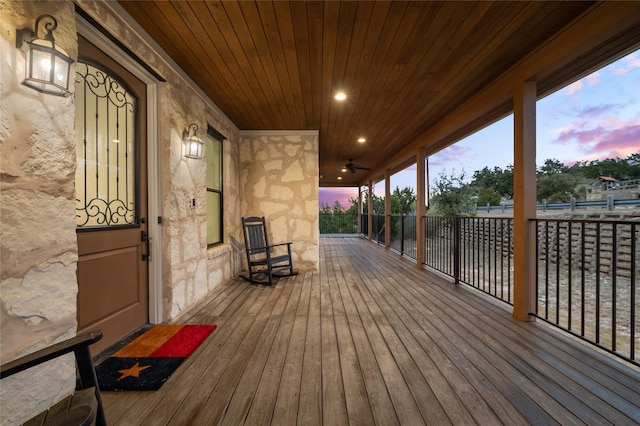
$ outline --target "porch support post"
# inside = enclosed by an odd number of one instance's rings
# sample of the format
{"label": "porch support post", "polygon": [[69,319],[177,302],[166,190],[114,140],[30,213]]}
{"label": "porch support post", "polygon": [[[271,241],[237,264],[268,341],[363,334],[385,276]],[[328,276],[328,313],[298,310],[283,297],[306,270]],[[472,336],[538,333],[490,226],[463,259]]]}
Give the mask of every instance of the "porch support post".
{"label": "porch support post", "polygon": [[372,240],[373,226],[373,181],[369,179],[368,184],[368,218],[367,225],[368,223],[367,237],[370,242]]}
{"label": "porch support post", "polygon": [[535,223],[529,220],[536,217],[536,106],[537,86],[536,82],[526,81],[514,87],[514,237],[514,302],[513,315],[516,319],[524,321],[534,321],[535,317],[529,314],[535,312],[536,301],[535,286],[535,267],[536,263],[535,252],[535,236],[536,228]]}
{"label": "porch support post", "polygon": [[423,218],[426,212],[425,207],[427,203],[425,187],[426,175],[426,157],[423,150],[419,149],[416,154],[416,175],[417,179],[416,186],[417,190],[416,199],[416,267],[422,270],[425,259],[425,223]]}
{"label": "porch support post", "polygon": [[385,169],[385,216],[384,214],[385,221],[385,248],[387,251],[390,247],[391,239],[391,203],[390,180],[390,169]]}
{"label": "porch support post", "polygon": [[362,204],[363,206],[362,199],[362,188],[359,184],[358,188],[358,192],[357,211],[357,220],[356,224],[357,228],[356,230],[356,234],[360,234],[362,231]]}

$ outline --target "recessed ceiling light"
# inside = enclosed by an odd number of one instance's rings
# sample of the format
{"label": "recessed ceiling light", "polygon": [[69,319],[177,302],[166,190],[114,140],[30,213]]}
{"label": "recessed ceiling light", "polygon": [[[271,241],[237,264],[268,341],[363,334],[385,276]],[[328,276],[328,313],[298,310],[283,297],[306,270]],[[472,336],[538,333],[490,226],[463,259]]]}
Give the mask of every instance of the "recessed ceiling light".
{"label": "recessed ceiling light", "polygon": [[346,167],[343,167],[341,170],[341,172],[346,173],[347,171]]}
{"label": "recessed ceiling light", "polygon": [[345,100],[347,96],[346,95],[344,92],[338,92],[337,94],[336,92],[335,98],[336,100],[341,101]]}
{"label": "recessed ceiling light", "polygon": [[338,180],[342,180],[342,176],[338,176],[337,178]]}
{"label": "recessed ceiling light", "polygon": [[366,140],[364,137],[360,137],[358,140],[359,143],[363,143],[367,141]]}

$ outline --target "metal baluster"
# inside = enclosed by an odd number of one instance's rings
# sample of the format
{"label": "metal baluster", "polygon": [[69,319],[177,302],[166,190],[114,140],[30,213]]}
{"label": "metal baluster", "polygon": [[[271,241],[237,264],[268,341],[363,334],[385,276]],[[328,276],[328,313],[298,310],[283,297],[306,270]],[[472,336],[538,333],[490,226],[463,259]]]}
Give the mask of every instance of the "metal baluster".
{"label": "metal baluster", "polygon": [[616,352],[617,319],[617,255],[617,225],[615,222],[611,224],[612,228],[612,254],[610,271],[612,282],[612,307],[611,312],[612,318],[611,320],[612,336],[611,349]]}
{"label": "metal baluster", "polygon": [[545,220],[545,281],[545,319],[548,319],[549,301],[549,222]]}
{"label": "metal baluster", "polygon": [[600,343],[600,241],[601,237],[600,232],[601,229],[599,221],[596,224],[596,245],[595,249],[596,253],[596,307],[595,305],[596,313],[596,337],[595,339],[596,343]]}
{"label": "metal baluster", "polygon": [[567,220],[568,232],[568,236],[567,240],[568,244],[568,258],[567,262],[568,276],[568,329],[572,331],[572,306],[573,302],[572,295],[572,272],[573,268],[572,249],[572,237],[573,223],[568,221]]}
{"label": "metal baluster", "polygon": [[581,330],[580,334],[584,337],[585,335],[585,280],[586,258],[586,249],[585,245],[586,241],[586,223],[582,221],[581,226]]}
{"label": "metal baluster", "polygon": [[630,311],[630,359],[635,360],[635,346],[636,330],[635,326],[636,318],[636,263],[636,244],[639,240],[636,235],[636,224],[632,222],[631,227],[631,271],[630,276],[631,280],[630,285],[630,304],[631,302]]}
{"label": "metal baluster", "polygon": [[561,286],[560,281],[560,264],[561,260],[560,251],[560,242],[561,226],[561,222],[557,221],[553,223],[555,223],[555,228],[556,234],[555,238],[556,246],[555,248],[556,252],[556,320],[556,324],[560,325],[560,300],[561,296],[560,291]]}

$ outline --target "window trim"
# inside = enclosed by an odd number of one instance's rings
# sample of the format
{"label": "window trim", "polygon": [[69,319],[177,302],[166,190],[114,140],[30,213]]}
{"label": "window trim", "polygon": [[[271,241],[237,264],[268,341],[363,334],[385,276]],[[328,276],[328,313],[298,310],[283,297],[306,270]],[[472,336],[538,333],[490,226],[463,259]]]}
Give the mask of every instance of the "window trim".
{"label": "window trim", "polygon": [[[219,160],[220,180],[220,189],[207,187],[206,185],[206,193],[210,192],[219,194],[220,198],[219,222],[220,236],[220,240],[212,243],[208,242],[209,237],[207,234],[207,248],[215,247],[224,244],[225,241],[224,236],[224,160],[224,142],[227,138],[209,124],[207,127],[207,137],[210,137],[220,143],[220,156]],[[207,173],[209,173],[209,168],[207,165]],[[205,158],[209,153],[205,152]],[[207,222],[210,220],[207,214]],[[207,164],[209,159],[207,157]]]}

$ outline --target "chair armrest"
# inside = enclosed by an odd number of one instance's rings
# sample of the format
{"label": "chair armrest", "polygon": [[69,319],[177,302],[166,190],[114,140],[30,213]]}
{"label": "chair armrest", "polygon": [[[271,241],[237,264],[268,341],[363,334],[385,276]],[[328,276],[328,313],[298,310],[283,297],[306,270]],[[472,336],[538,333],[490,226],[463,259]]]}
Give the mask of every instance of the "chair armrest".
{"label": "chair armrest", "polygon": [[80,349],[85,348],[101,339],[103,334],[100,330],[94,330],[44,348],[24,356],[0,366],[0,378],[4,378],[25,370],[68,353],[77,351]]}
{"label": "chair armrest", "polygon": [[268,246],[253,247],[246,250],[250,253],[248,254],[261,253],[270,250],[276,247],[283,246],[289,246],[293,243],[290,242],[286,242],[288,243],[272,244]]}
{"label": "chair armrest", "polygon": [[288,243],[273,244],[268,247],[271,248],[275,247],[288,245],[289,247],[292,243],[290,242],[286,242]]}

